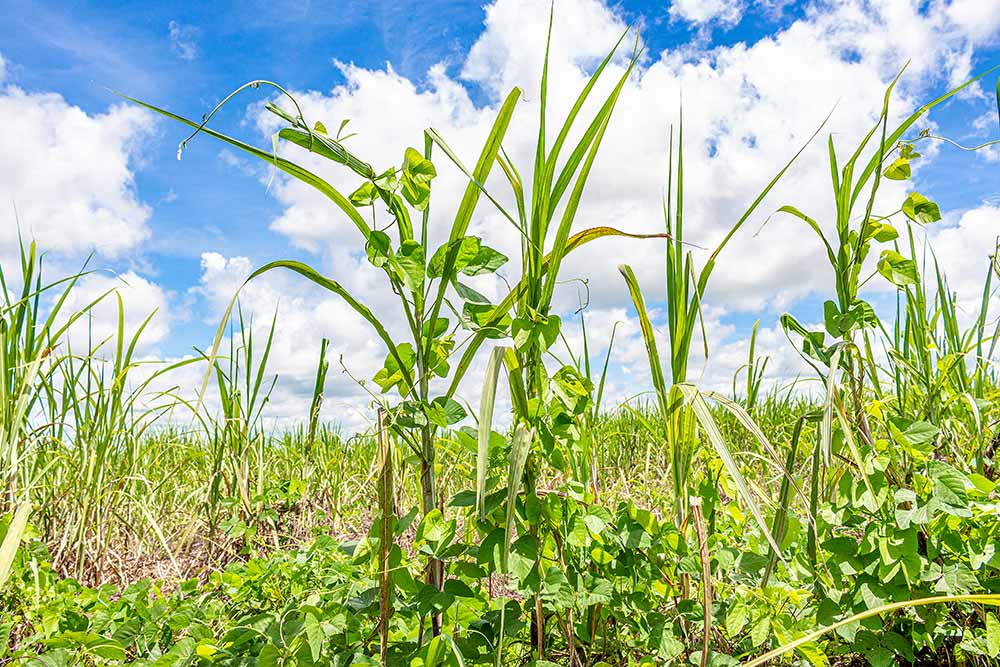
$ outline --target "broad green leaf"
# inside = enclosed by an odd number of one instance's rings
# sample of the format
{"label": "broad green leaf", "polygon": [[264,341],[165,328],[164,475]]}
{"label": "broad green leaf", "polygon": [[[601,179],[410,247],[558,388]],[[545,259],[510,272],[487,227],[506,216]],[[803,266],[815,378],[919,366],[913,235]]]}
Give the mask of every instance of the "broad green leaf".
{"label": "broad green leaf", "polygon": [[383,368],[378,371],[373,379],[377,383],[384,393],[389,391],[394,387],[406,381],[411,375],[415,365],[416,356],[411,343],[403,343],[396,347],[396,354],[391,353],[386,357]]}
{"label": "broad green leaf", "polygon": [[257,667],[279,667],[280,663],[281,655],[278,648],[272,643],[268,641],[261,649],[257,659]]}
{"label": "broad green leaf", "polygon": [[883,173],[885,177],[891,180],[905,180],[910,178],[911,174],[911,168],[908,159],[900,157],[887,167]]}
{"label": "broad green leaf", "polygon": [[[25,663],[25,667],[71,667],[70,657],[70,653],[64,649],[55,649],[48,651],[29,660]],[[161,667],[159,666],[154,663],[154,667]]]}
{"label": "broad green leaf", "polygon": [[428,264],[427,275],[431,278],[441,278],[446,267],[449,256],[453,257],[451,264],[453,271],[457,273],[470,264],[478,256],[480,249],[480,239],[476,237],[465,237],[461,239],[443,244],[433,254]]}
{"label": "broad green leaf", "polygon": [[358,207],[366,207],[371,205],[380,198],[379,192],[375,186],[371,181],[366,181],[348,196],[351,203]]}
{"label": "broad green leaf", "polygon": [[413,148],[406,149],[401,179],[403,197],[417,210],[422,210],[426,208],[429,202],[430,192],[430,181],[437,175],[434,164]]}
{"label": "broad green leaf", "polygon": [[887,249],[882,252],[877,265],[878,272],[897,287],[902,287],[915,284],[919,281],[915,262],[904,257],[896,251]]}
{"label": "broad green leaf", "polygon": [[945,595],[920,598],[891,603],[886,605],[858,613],[816,630],[811,631],[792,641],[787,642],[775,649],[743,663],[741,667],[760,667],[764,665],[771,664],[774,659],[794,650],[803,645],[813,642],[829,632],[837,630],[842,627],[870,618],[883,615],[893,611],[929,605],[966,602],[994,606],[1000,606],[1000,595],[994,594],[970,594],[966,595]]}
{"label": "broad green leaf", "polygon": [[966,594],[981,588],[980,583],[974,572],[964,563],[951,563],[943,566],[943,574],[934,587],[935,592],[950,594]]}
{"label": "broad green leaf", "polygon": [[878,242],[886,242],[894,240],[899,236],[898,231],[889,223],[881,220],[869,219],[865,226],[864,239],[873,239]]}
{"label": "broad green leaf", "polygon": [[450,323],[448,318],[435,318],[432,328],[430,321],[425,322],[422,329],[422,337],[438,338],[447,331]]}
{"label": "broad green leaf", "polygon": [[1000,652],[1000,621],[998,621],[997,615],[989,611],[986,615],[985,627],[986,625],[986,633],[987,651],[990,657],[997,657]]}
{"label": "broad green leaf", "polygon": [[465,266],[461,267],[461,272],[467,275],[472,276],[483,274],[494,273],[497,269],[508,261],[507,257],[501,253],[493,249],[486,246],[480,245],[479,250],[476,254]]}
{"label": "broad green leaf", "polygon": [[442,428],[446,428],[459,422],[467,416],[466,412],[462,405],[452,398],[438,397],[432,400],[428,414],[429,420]]}
{"label": "broad green leaf", "polygon": [[403,274],[404,283],[411,292],[418,292],[424,280],[425,270],[424,264],[425,260],[423,246],[415,240],[407,239],[402,243],[398,254],[395,259]]}
{"label": "broad green leaf", "polygon": [[770,632],[770,617],[766,615],[759,619],[751,626],[750,633],[751,642],[754,647],[758,647],[762,645],[767,638]]}
{"label": "broad green leaf", "polygon": [[725,623],[726,631],[730,639],[735,639],[745,626],[748,620],[748,613],[747,606],[741,601],[737,599],[729,608],[726,614]]}
{"label": "broad green leaf", "polygon": [[968,480],[963,474],[947,463],[935,459],[927,463],[929,475],[934,485],[934,493],[941,501],[957,507],[964,507],[968,504],[967,489]]}
{"label": "broad green leaf", "polygon": [[916,222],[923,224],[927,224],[935,222],[941,219],[940,211],[938,205],[917,192],[912,192],[908,196],[904,203],[902,208],[905,215]]}
{"label": "broad green leaf", "polygon": [[463,300],[477,304],[490,304],[489,299],[474,289],[456,280],[454,284],[457,293]]}
{"label": "broad green leaf", "polygon": [[520,351],[525,351],[532,347],[536,347],[541,351],[547,350],[558,338],[561,322],[560,318],[555,315],[550,315],[542,321],[538,321],[528,318],[517,318],[512,321],[511,332],[515,347]]}
{"label": "broad green leaf", "polygon": [[366,244],[366,255],[370,263],[377,267],[382,268],[389,262],[392,250],[390,237],[383,232],[375,230],[371,234]]}

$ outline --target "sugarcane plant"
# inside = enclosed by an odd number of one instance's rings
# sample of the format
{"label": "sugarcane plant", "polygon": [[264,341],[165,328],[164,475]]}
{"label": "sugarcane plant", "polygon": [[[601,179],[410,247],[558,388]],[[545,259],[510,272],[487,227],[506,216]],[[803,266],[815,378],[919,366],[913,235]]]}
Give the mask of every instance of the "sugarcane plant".
{"label": "sugarcane plant", "polygon": [[[832,239],[821,223],[795,206],[784,205],[777,211],[793,216],[806,224],[820,239],[834,274],[836,299],[824,302],[824,331],[810,331],[789,313],[782,314],[780,321],[787,335],[801,338],[800,355],[816,370],[826,387],[827,398],[819,442],[824,465],[831,465],[834,415],[840,425],[855,464],[873,495],[860,450],[851,432],[855,427],[864,445],[873,446],[872,432],[863,405],[863,393],[867,377],[876,393],[880,392],[879,371],[872,352],[872,331],[882,326],[872,305],[859,296],[860,289],[875,276],[880,275],[897,288],[904,290],[919,283],[916,258],[902,256],[897,246],[881,250],[874,272],[861,279],[873,244],[895,242],[900,233],[891,219],[901,212],[908,223],[927,225],[941,218],[938,205],[918,192],[910,191],[899,210],[889,215],[878,215],[873,212],[882,179],[901,181],[909,179],[912,172],[911,163],[921,157],[916,148],[918,142],[936,139],[926,129],[910,140],[905,134],[933,108],[943,103],[996,69],[992,68],[952,89],[918,108],[890,131],[889,124],[891,95],[904,71],[898,74],[886,89],[879,117],[841,168],[832,134],[827,143],[835,213]],[[845,407],[840,399],[838,387],[841,370],[849,380],[851,406]],[[866,161],[863,156],[874,138],[874,148]],[[1000,109],[1000,85],[998,81],[998,113]],[[827,344],[827,333],[834,339]]]}
{"label": "sugarcane plant", "polygon": [[696,335],[700,329],[703,352],[708,357],[707,337],[704,328],[702,304],[710,279],[720,255],[730,241],[817,134],[819,128],[766,185],[730,228],[699,270],[695,266],[695,258],[685,239],[684,198],[683,121],[682,114],[675,153],[673,127],[669,134],[667,188],[663,211],[668,240],[666,244],[666,274],[667,340],[669,347],[670,384],[666,379],[653,327],[642,291],[632,268],[626,264],[619,266],[635,308],[646,349],[660,422],[658,427],[651,427],[651,438],[665,438],[673,486],[675,520],[681,525],[687,516],[691,491],[692,462],[700,442],[699,424],[725,465],[726,470],[773,549],[777,550],[777,545],[769,532],[761,510],[754,498],[708,407],[706,396],[717,401],[741,420],[768,451],[774,464],[780,468],[784,463],[739,405],[719,394],[700,391],[688,382],[688,365]]}
{"label": "sugarcane plant", "polygon": [[[431,395],[431,378],[453,376],[455,387],[468,369],[468,361],[452,369],[449,357],[455,345],[455,331],[442,312],[450,284],[457,284],[458,274],[476,275],[494,272],[507,258],[466,232],[481,191],[477,185],[470,183],[454,217],[447,242],[431,249],[429,223],[432,181],[437,173],[431,158],[432,141],[425,140],[422,152],[408,147],[400,165],[377,171],[346,148],[339,134],[330,134],[322,122],[308,123],[293,97],[275,84],[259,80],[241,88],[272,86],[293,104],[291,113],[269,100],[266,109],[288,124],[275,135],[275,143],[283,141],[344,166],[363,179],[356,191],[346,196],[326,181],[297,163],[206,127],[213,114],[236,94],[229,95],[201,124],[141,102],[136,102],[196,129],[194,134],[206,133],[248,153],[319,190],[359,231],[368,261],[383,272],[388,286],[397,295],[407,325],[408,341],[394,340],[377,314],[333,278],[302,262],[282,259],[265,264],[251,273],[244,284],[275,269],[291,270],[343,299],[368,323],[388,351],[384,364],[372,379],[383,395],[395,390],[401,400],[389,407],[392,432],[418,457],[421,473],[421,505],[424,516],[439,506],[434,471],[434,439],[436,431],[465,418],[464,408],[452,398],[454,388],[438,396]],[[491,171],[521,91],[514,88],[501,105],[470,181],[485,182]],[[365,219],[363,212],[375,213],[381,206],[390,218],[380,227]],[[433,561],[428,570],[428,583],[440,588],[442,569]],[[221,326],[209,357],[215,358],[222,333]],[[395,231],[395,241],[385,230]],[[232,302],[223,320],[227,321]]]}
{"label": "sugarcane plant", "polygon": [[[393,339],[378,315],[337,281],[305,263],[289,260],[271,261],[252,272],[244,284],[278,268],[293,271],[345,300],[368,323],[388,351],[384,364],[372,379],[383,395],[396,391],[400,399],[393,405],[379,397],[388,409],[392,433],[419,459],[422,515],[426,516],[439,506],[435,476],[435,434],[466,417],[465,409],[453,398],[484,339],[514,334],[516,341],[531,339],[521,352],[529,361],[516,365],[534,374],[527,382],[533,396],[541,391],[540,376],[542,345],[558,328],[558,318],[549,319],[547,313],[560,263],[567,253],[596,238],[623,233],[606,226],[569,234],[586,179],[626,73],[556,177],[556,160],[571,126],[600,73],[611,58],[610,54],[578,99],[553,149],[546,155],[542,130],[535,178],[540,184],[533,205],[532,230],[519,226],[525,237],[524,276],[498,305],[494,306],[459,278],[493,273],[508,261],[504,255],[468,233],[472,216],[494,165],[500,163],[515,189],[523,213],[520,183],[501,146],[522,91],[515,87],[500,104],[493,126],[473,168],[469,171],[436,129],[425,131],[423,149],[407,148],[400,165],[377,170],[347,148],[339,131],[331,134],[322,122],[307,122],[295,98],[275,83],[261,80],[248,83],[229,95],[199,123],[144,102],[127,99],[195,129],[179,146],[178,157],[196,134],[203,133],[230,144],[312,187],[325,195],[359,232],[368,261],[383,272],[389,288],[397,295],[407,328],[407,341]],[[274,136],[275,149],[266,151],[207,127],[212,117],[241,90],[272,86],[292,106],[290,111],[269,100],[264,107],[287,125]],[[431,154],[438,145],[470,180],[453,218],[445,243],[431,247],[430,210],[432,180],[438,175]],[[310,170],[277,154],[277,146],[282,140],[345,167],[363,180],[360,186],[347,196]],[[582,175],[573,188],[551,252],[545,256],[541,251],[555,208],[582,164]],[[453,365],[451,358],[461,326],[474,329],[459,361]],[[440,563],[432,559],[427,582],[441,588],[443,572]],[[450,380],[438,396],[432,390],[433,378]],[[219,327],[209,359],[216,358],[224,327]],[[516,325],[507,313],[517,303],[519,316]],[[461,315],[454,325],[445,314],[449,309]],[[520,401],[521,415],[527,415],[526,401]],[[230,303],[222,323],[226,322],[234,302]]]}

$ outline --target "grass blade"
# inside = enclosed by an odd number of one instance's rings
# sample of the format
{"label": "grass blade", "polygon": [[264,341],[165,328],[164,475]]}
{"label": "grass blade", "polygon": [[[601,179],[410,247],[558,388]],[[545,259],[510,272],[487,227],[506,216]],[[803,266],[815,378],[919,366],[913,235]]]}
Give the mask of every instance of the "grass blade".
{"label": "grass blade", "polygon": [[0,544],[0,591],[2,591],[11,573],[14,559],[20,545],[22,537],[27,525],[27,520],[33,506],[28,499],[19,504],[14,513],[3,540]]}
{"label": "grass blade", "polygon": [[737,464],[724,440],[720,429],[703,395],[695,386],[687,383],[680,383],[673,385],[678,388],[684,397],[685,401],[693,410],[707,437],[723,463],[730,477],[735,484],[742,499],[753,515],[766,539],[783,560],[780,548],[769,529],[761,511],[754,500],[747,484]]}
{"label": "grass blade", "polygon": [[511,541],[511,533],[513,525],[517,495],[521,486],[524,469],[530,450],[534,431],[519,423],[513,437],[510,451],[506,507],[504,546],[502,556],[503,570],[507,572]]}
{"label": "grass blade", "polygon": [[486,366],[485,378],[482,390],[478,428],[478,440],[476,464],[477,479],[476,492],[477,507],[481,515],[483,515],[489,459],[489,444],[491,433],[497,385],[506,347],[498,346],[492,350]]}
{"label": "grass blade", "polygon": [[850,624],[893,611],[927,605],[966,602],[983,605],[1000,606],[1000,594],[964,594],[956,595],[935,596],[885,604],[853,615],[804,635],[795,640],[754,659],[741,663],[740,667],[758,667],[799,647],[812,642],[826,634],[839,628]]}

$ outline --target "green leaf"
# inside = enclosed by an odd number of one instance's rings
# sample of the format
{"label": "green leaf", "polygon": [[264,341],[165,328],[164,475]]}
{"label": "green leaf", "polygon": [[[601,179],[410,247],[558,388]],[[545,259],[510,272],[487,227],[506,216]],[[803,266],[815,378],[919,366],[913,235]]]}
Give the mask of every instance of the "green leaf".
{"label": "green leaf", "polygon": [[[512,319],[509,314],[503,313],[498,319],[496,307],[489,304],[483,304],[467,302],[463,308],[463,314],[474,326],[481,327],[476,330],[484,338],[497,339],[505,337],[512,323]],[[463,361],[466,359],[463,354]]]}
{"label": "green leaf", "polygon": [[416,533],[416,537],[417,541],[437,542],[447,535],[448,531],[448,524],[439,508],[435,508],[426,514],[419,524]]}
{"label": "green leaf", "polygon": [[375,178],[373,182],[377,189],[383,191],[379,193],[381,194],[395,191],[397,184],[397,173],[395,168],[389,168]]}
{"label": "green leaf", "polygon": [[770,632],[770,617],[765,615],[765,616],[759,619],[750,629],[750,637],[752,645],[756,648],[763,644]]}
{"label": "green leaf", "polygon": [[907,217],[916,222],[923,224],[928,224],[941,220],[941,215],[938,205],[917,192],[914,192],[909,194],[903,205],[902,210]]}
{"label": "green leaf", "polygon": [[306,613],[304,623],[305,632],[312,659],[315,662],[321,658],[323,645],[325,637],[324,633],[319,621],[313,613]]}
{"label": "green leaf", "polygon": [[[152,663],[151,667],[187,667],[195,662],[197,659],[196,651],[197,645],[196,641],[190,637],[185,637],[180,640],[164,654],[158,658]],[[259,661],[258,665],[263,666],[269,663]],[[277,665],[277,658],[276,660],[270,665]],[[266,654],[262,649],[261,655]]]}
{"label": "green leaf", "polygon": [[422,328],[422,336],[425,338],[437,338],[446,332],[450,324],[447,318],[437,317],[433,323],[433,329],[430,321],[425,322]]}
{"label": "green leaf", "polygon": [[489,247],[480,245],[478,253],[465,266],[460,268],[461,272],[470,276],[474,276],[482,274],[493,273],[501,266],[508,261],[507,257],[501,253]]}
{"label": "green leaf", "polygon": [[511,331],[515,346],[520,351],[525,351],[534,345],[541,351],[548,350],[558,337],[562,319],[555,315],[550,315],[538,321],[528,318],[517,318],[513,320]]}
{"label": "green leaf", "polygon": [[[46,652],[30,660],[26,663],[26,667],[70,667],[70,654],[64,649],[54,649]],[[154,664],[154,667],[161,667],[159,666]]]}
{"label": "green leaf", "polygon": [[766,540],[782,560],[781,549],[772,535],[754,496],[750,491],[737,463],[727,445],[717,422],[703,395],[696,386],[686,383],[678,383],[673,386],[680,391],[686,404],[691,408],[704,431],[710,443],[714,448],[730,478],[736,486],[740,497],[750,510]]}
{"label": "green leaf", "polygon": [[382,268],[388,263],[391,253],[391,240],[389,236],[383,232],[377,230],[372,232],[365,246],[366,255],[370,263],[377,267]]}
{"label": "green leaf", "polygon": [[14,559],[27,526],[27,522],[32,506],[30,501],[24,501],[18,505],[4,535],[0,548],[0,593],[1,593],[11,573]]}
{"label": "green leaf", "polygon": [[894,240],[899,236],[898,231],[890,224],[886,222],[873,219],[869,219],[865,225],[864,240],[873,239],[878,242],[886,242]]}
{"label": "green leaf", "polygon": [[911,170],[908,158],[899,157],[888,167],[887,167],[883,173],[885,177],[891,180],[905,180],[910,178],[911,174]]}
{"label": "green leaf", "polygon": [[743,602],[738,600],[730,606],[726,614],[725,623],[726,631],[730,639],[734,639],[740,633],[747,623],[748,617],[748,612],[747,607]]}
{"label": "green leaf", "polygon": [[986,625],[986,634],[987,652],[990,657],[997,657],[1000,652],[1000,622],[994,613],[988,612],[986,615],[985,627]]}
{"label": "green leaf", "polygon": [[869,650],[864,653],[866,659],[871,667],[891,667],[894,663],[894,654],[886,648],[882,647],[876,647]]}
{"label": "green leaf", "polygon": [[403,171],[416,181],[426,183],[430,181],[437,176],[436,169],[431,161],[423,156],[420,152],[410,146],[405,152],[404,157]]}
{"label": "green leaf", "polygon": [[448,255],[454,253],[455,258],[451,268],[456,274],[467,266],[478,256],[480,249],[480,239],[476,237],[464,237],[458,240],[446,243],[439,247],[432,256],[427,269],[429,278],[442,278]]}
{"label": "green leaf", "polygon": [[887,249],[882,252],[877,265],[878,272],[897,287],[915,284],[919,281],[915,262],[902,256],[896,251]]}
{"label": "green leaf", "polygon": [[934,590],[941,593],[950,594],[964,594],[980,589],[980,583],[975,575],[969,567],[963,563],[953,563],[944,566],[942,576],[934,586]]}
{"label": "green leaf", "polygon": [[905,430],[903,434],[912,444],[917,445],[930,444],[938,435],[941,431],[937,426],[925,421],[917,421],[910,424]]}
{"label": "green leaf", "polygon": [[[888,425],[890,435],[895,443],[908,455],[918,462],[926,461],[931,458],[934,448],[931,443],[933,436],[928,440],[924,439],[925,432],[917,424],[926,424],[926,422],[917,422],[913,424],[904,431],[894,423],[890,421]],[[908,434],[909,429],[916,427],[913,433]]]}
{"label": "green leaf", "polygon": [[843,333],[840,327],[840,321],[841,315],[836,303],[831,300],[824,301],[824,324],[828,333],[835,338],[839,338]]}
{"label": "green leaf", "polygon": [[534,431],[521,424],[517,424],[511,444],[511,449],[509,457],[505,523],[504,546],[502,554],[503,571],[508,571],[508,561],[511,551],[511,537],[517,496],[522,484],[524,470],[534,437]]}
{"label": "green leaf", "polygon": [[[391,354],[387,355],[383,368],[378,371],[373,379],[380,387],[383,393],[387,392],[398,384],[402,383],[406,378],[410,377],[410,373],[414,368],[416,356],[411,343],[403,343],[396,347],[396,355]],[[399,366],[401,361],[403,365]]]}
{"label": "green leaf", "polygon": [[453,399],[444,397],[437,397],[432,402],[428,410],[428,420],[442,428],[445,428],[459,422],[468,415],[460,403]]}
{"label": "green leaf", "polygon": [[257,658],[257,667],[279,667],[281,655],[278,649],[273,643],[269,642],[263,646]]}
{"label": "green leaf", "polygon": [[411,292],[418,292],[424,280],[425,268],[425,259],[423,247],[419,242],[408,238],[402,243],[399,253],[395,259],[403,274],[404,283]]}
{"label": "green leaf", "polygon": [[357,207],[364,207],[372,205],[375,201],[379,199],[379,194],[377,189],[371,181],[365,181],[359,188],[349,195],[349,201]]}
{"label": "green leaf", "polygon": [[433,163],[413,148],[407,148],[405,153],[401,179],[403,196],[415,209],[422,210],[429,204],[430,188],[430,181],[437,176]]}
{"label": "green leaf", "polygon": [[490,304],[489,299],[474,289],[456,280],[454,284],[456,291],[461,298],[466,301],[478,304]]}
{"label": "green leaf", "polygon": [[574,366],[562,366],[552,377],[552,385],[553,391],[559,398],[569,411],[575,414],[580,414],[589,402],[593,387],[591,382],[580,373]]}
{"label": "green leaf", "polygon": [[965,507],[968,503],[966,488],[969,483],[967,478],[961,473],[950,465],[942,461],[933,460],[928,463],[929,475],[934,485],[934,495],[944,502],[957,507]]}
{"label": "green leaf", "polygon": [[477,432],[476,481],[476,506],[481,518],[485,518],[485,502],[489,461],[489,445],[491,437],[496,391],[504,354],[506,348],[502,346],[496,346],[491,352],[487,362],[479,409],[479,420]]}

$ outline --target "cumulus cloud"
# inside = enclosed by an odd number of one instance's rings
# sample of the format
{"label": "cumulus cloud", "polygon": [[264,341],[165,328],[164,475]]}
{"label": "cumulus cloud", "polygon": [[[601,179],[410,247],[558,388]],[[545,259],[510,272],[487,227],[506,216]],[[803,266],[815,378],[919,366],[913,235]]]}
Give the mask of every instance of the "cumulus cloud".
{"label": "cumulus cloud", "polygon": [[170,297],[163,288],[132,271],[117,275],[111,275],[101,272],[91,273],[82,277],[69,294],[61,311],[66,316],[76,313],[96,302],[83,317],[77,319],[68,331],[68,342],[75,353],[82,354],[94,347],[99,358],[111,354],[116,344],[120,300],[124,335],[130,341],[141,330],[134,353],[139,356],[155,354],[168,335],[171,318]]}
{"label": "cumulus cloud", "polygon": [[986,40],[994,36],[1000,25],[1000,13],[991,2],[979,0],[952,0],[946,11],[949,19],[953,22],[972,38],[976,40]]}
{"label": "cumulus cloud", "polygon": [[137,359],[159,356],[178,312],[171,307],[172,295],[133,269],[114,275],[102,267],[117,263],[126,253],[135,252],[152,235],[148,223],[152,209],[139,198],[134,177],[138,145],[153,129],[153,117],[135,107],[115,105],[103,113],[88,113],[54,92],[29,92],[4,81],[5,61],[0,56],[0,114],[4,119],[4,131],[0,133],[0,195],[4,208],[0,213],[0,258],[10,289],[16,290],[19,239],[37,242],[39,251],[45,253],[43,279],[52,280],[80,272],[83,256],[95,252],[99,256],[87,268],[98,269],[80,277],[59,312],[64,320],[101,299],[70,327],[60,344],[78,355],[94,349],[97,359],[107,359],[113,354],[118,325],[120,299],[124,333],[129,339],[143,328],[134,350]]}
{"label": "cumulus cloud", "polygon": [[[242,289],[233,321],[236,327],[241,309],[246,327],[253,335],[258,353],[263,349],[273,318],[277,317],[277,326],[268,365],[268,373],[280,375],[280,380],[271,398],[268,413],[269,417],[287,421],[299,421],[307,417],[308,404],[302,397],[311,397],[322,337],[332,340],[328,355],[330,366],[324,402],[324,417],[349,427],[358,427],[365,423],[367,405],[371,402],[371,395],[351,377],[361,380],[371,377],[383,363],[386,352],[378,339],[373,336],[367,322],[342,300],[294,274],[278,269],[251,282]],[[218,253],[206,252],[201,257],[201,277],[194,291],[206,300],[213,314],[222,314],[246,278],[256,266],[247,257],[226,257]],[[219,325],[218,320],[206,320],[213,329]],[[228,350],[228,335],[222,350]]]}
{"label": "cumulus cloud", "polygon": [[11,84],[0,88],[0,114],[5,120],[4,132],[0,134],[0,199],[5,209],[0,214],[0,241],[5,258],[17,246],[18,228],[24,237],[37,240],[42,248],[66,255],[78,255],[93,250],[107,257],[115,257],[135,247],[149,237],[148,220],[151,208],[140,200],[135,188],[133,166],[137,141],[152,130],[152,117],[135,107],[116,105],[104,113],[88,114],[56,93],[29,93]]}
{"label": "cumulus cloud", "polygon": [[713,21],[717,21],[722,24],[733,24],[738,23],[744,12],[744,3],[736,0],[675,0],[670,7],[670,15],[697,24],[701,24]]}
{"label": "cumulus cloud", "polygon": [[[925,273],[931,274],[933,270],[932,260],[936,258],[942,271],[947,278],[949,289],[956,294],[960,317],[964,317],[966,326],[978,316],[982,301],[982,294],[987,272],[990,268],[990,257],[996,254],[1000,240],[1000,206],[986,203],[963,212],[953,224],[942,223],[927,230],[927,241],[934,254],[928,257]],[[991,304],[994,317],[1000,307],[1000,301],[994,293]],[[994,276],[994,286],[1000,276]]]}

